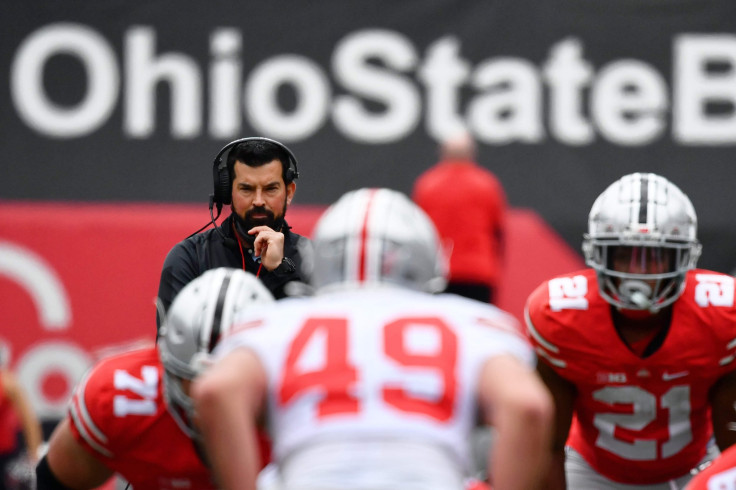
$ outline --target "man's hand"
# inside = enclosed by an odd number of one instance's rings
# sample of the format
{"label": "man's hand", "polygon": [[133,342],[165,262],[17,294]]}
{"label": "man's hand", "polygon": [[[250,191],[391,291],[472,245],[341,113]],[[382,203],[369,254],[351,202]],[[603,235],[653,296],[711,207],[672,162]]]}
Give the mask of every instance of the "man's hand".
{"label": "man's hand", "polygon": [[284,257],[284,237],[283,233],[275,231],[267,226],[256,226],[248,231],[249,234],[256,236],[254,243],[254,254],[261,257],[261,263],[267,270],[271,271],[280,265]]}

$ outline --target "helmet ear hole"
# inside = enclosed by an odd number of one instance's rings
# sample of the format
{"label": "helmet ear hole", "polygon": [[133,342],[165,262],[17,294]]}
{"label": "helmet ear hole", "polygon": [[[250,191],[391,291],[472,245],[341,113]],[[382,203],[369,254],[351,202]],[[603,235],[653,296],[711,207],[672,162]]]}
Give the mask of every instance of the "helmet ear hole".
{"label": "helmet ear hole", "polygon": [[232,184],[226,163],[221,156],[214,162],[213,169],[213,197],[214,203],[219,205],[219,206],[231,204],[232,198]]}

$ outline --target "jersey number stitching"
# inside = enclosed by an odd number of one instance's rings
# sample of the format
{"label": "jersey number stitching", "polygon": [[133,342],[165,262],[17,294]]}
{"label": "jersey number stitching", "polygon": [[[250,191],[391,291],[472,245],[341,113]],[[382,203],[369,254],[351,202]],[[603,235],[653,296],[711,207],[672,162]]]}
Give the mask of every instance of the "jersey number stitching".
{"label": "jersey number stitching", "polygon": [[[634,413],[599,413],[594,418],[594,424],[599,430],[596,446],[603,448],[627,460],[649,461],[657,459],[657,440],[633,439],[631,443],[615,436],[617,428],[632,431],[639,431],[656,419],[657,401],[655,395],[639,387],[633,386],[613,387],[609,386],[594,392],[593,396],[596,400],[609,404],[631,404]],[[690,387],[686,385],[678,385],[671,388],[661,396],[661,407],[667,409],[669,414],[668,421],[669,439],[661,445],[661,458],[667,458],[676,454],[691,442],[693,437],[690,421]]]}
{"label": "jersey number stitching", "polygon": [[697,304],[702,307],[707,307],[708,305],[729,307],[733,307],[734,297],[734,278],[725,276],[713,274],[695,274],[697,284],[695,288],[695,299]]}
{"label": "jersey number stitching", "polygon": [[158,394],[158,369],[153,366],[143,366],[141,370],[141,378],[137,378],[126,371],[118,369],[114,373],[114,387],[118,390],[122,390],[131,391],[141,399],[133,399],[123,395],[116,395],[113,400],[113,412],[116,417],[124,417],[131,414],[136,415],[151,415],[156,413],[156,405],[155,401]]}
{"label": "jersey number stitching", "polygon": [[[311,318],[306,321],[292,342],[289,348],[278,397],[280,404],[285,405],[302,393],[316,389],[323,394],[318,404],[318,416],[323,417],[332,415],[356,413],[360,410],[360,401],[350,392],[358,380],[358,370],[348,359],[349,337],[348,320],[344,318]],[[381,397],[385,403],[402,412],[422,414],[443,422],[452,417],[456,394],[457,336],[444,321],[435,317],[408,317],[389,322],[383,329],[383,354],[398,365],[409,370],[421,369],[433,371],[442,381],[443,391],[436,400],[429,400],[413,395],[403,386],[393,383],[382,387]],[[432,353],[413,353],[407,344],[413,328],[423,328],[436,336],[438,349]],[[322,357],[324,361],[320,368],[307,368],[299,363],[308,356],[308,345],[320,335],[323,348]]]}

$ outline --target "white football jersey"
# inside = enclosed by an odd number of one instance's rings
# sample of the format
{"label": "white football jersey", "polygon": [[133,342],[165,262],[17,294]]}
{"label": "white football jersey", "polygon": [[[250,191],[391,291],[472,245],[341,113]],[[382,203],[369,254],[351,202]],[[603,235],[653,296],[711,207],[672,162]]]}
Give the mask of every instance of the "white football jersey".
{"label": "white football jersey", "polygon": [[477,391],[481,368],[490,357],[508,353],[533,366],[534,355],[512,316],[492,306],[453,295],[432,295],[403,289],[384,287],[326,294],[304,299],[289,299],[245,310],[238,316],[232,335],[222,340],[216,351],[218,358],[241,346],[253,350],[263,364],[268,378],[268,417],[273,443],[274,458],[285,479],[298,478],[300,488],[396,488],[397,483],[417,483],[416,488],[461,488],[461,481],[473,465],[470,450],[471,432],[477,421]]}

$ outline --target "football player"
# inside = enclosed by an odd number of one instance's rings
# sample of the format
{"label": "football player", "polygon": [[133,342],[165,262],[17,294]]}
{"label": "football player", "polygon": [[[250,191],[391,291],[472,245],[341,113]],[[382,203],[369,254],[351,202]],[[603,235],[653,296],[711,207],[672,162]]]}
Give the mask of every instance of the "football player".
{"label": "football player", "polygon": [[36,468],[38,490],[69,488],[77,489],[96,488],[116,473],[122,476],[136,489],[215,489],[214,484],[203,453],[194,420],[193,404],[188,394],[190,382],[208,366],[210,354],[220,339],[227,333],[236,310],[272,301],[272,296],[252,274],[237,269],[217,268],[206,272],[185,286],[175,299],[168,312],[156,347],[144,348],[103,359],[87,373],[75,390],[67,417],[57,426],[50,439],[48,451]]}
{"label": "football player", "polygon": [[583,249],[588,268],[545,281],[529,297],[526,309],[527,330],[540,360],[538,370],[554,396],[556,407],[556,427],[553,445],[553,464],[547,488],[570,488],[642,488],[661,489],[682,488],[691,477],[690,470],[709,457],[711,436],[722,450],[736,441],[736,432],[729,431],[729,423],[736,419],[733,405],[736,398],[736,338],[733,277],[694,267],[702,249],[697,237],[697,217],[688,196],[664,177],[650,173],[634,173],[618,179],[597,198],[591,209]]}
{"label": "football player", "polygon": [[347,193],[321,216],[314,233],[315,257],[313,283],[317,291],[316,297],[280,300],[278,309],[258,308],[239,316],[233,333],[219,345],[218,362],[194,384],[193,395],[208,452],[224,489],[255,489],[254,432],[259,415],[267,414],[281,488],[333,490],[355,488],[416,490],[461,489],[472,468],[470,437],[479,412],[494,425],[498,433],[491,467],[494,488],[532,488],[545,469],[552,411],[551,398],[533,369],[534,354],[510,315],[490,305],[458,296],[427,294],[444,288],[445,263],[434,227],[428,217],[403,194],[386,189],[363,189]]}

